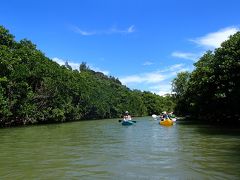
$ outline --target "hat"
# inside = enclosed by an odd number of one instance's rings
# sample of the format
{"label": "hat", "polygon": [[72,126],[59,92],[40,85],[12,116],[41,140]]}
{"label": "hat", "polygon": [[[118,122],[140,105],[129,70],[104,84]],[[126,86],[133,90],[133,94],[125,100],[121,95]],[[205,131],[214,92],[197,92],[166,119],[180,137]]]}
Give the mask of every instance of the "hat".
{"label": "hat", "polygon": [[128,111],[124,112],[127,114],[128,114]]}
{"label": "hat", "polygon": [[161,112],[164,114],[166,114],[166,111]]}

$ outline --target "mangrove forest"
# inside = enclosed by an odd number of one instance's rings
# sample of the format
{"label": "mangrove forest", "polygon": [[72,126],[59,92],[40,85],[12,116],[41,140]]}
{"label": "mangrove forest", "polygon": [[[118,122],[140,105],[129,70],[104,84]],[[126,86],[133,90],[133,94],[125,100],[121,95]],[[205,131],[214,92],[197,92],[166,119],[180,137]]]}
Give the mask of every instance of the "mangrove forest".
{"label": "mangrove forest", "polygon": [[175,109],[178,114],[185,115],[207,122],[232,125],[240,124],[240,53],[240,32],[233,35],[226,41],[221,44],[221,46],[213,51],[208,51],[194,64],[195,68],[192,72],[180,72],[172,82],[176,100],[176,105]]}
{"label": "mangrove forest", "polygon": [[86,62],[82,62],[77,71],[67,64],[60,65],[44,55],[31,41],[24,39],[17,42],[12,34],[4,27],[0,25],[0,127],[34,124],[52,123],[73,121],[93,119],[120,118],[127,109],[133,116],[143,116],[161,113],[163,110],[168,111],[172,111],[175,105],[173,97],[169,95],[163,97],[149,92],[137,90],[132,90],[124,85],[116,78],[111,76],[107,76],[100,72],[96,72],[90,69]]}

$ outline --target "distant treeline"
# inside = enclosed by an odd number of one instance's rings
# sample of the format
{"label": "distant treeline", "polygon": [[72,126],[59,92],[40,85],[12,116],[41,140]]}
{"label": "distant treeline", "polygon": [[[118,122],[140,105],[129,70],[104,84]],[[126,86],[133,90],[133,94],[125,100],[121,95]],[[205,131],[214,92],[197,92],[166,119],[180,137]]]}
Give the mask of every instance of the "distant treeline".
{"label": "distant treeline", "polygon": [[149,92],[142,92],[138,90],[131,90],[125,86],[115,77],[107,76],[100,72],[96,72],[90,69],[84,61],[80,66],[78,70],[73,70],[68,64],[61,66],[44,55],[31,41],[24,39],[16,43],[13,35],[6,29],[0,25],[0,127],[13,126],[26,124],[49,123],[73,121],[91,119],[114,118],[120,117],[127,109],[133,116],[142,116],[154,114],[158,114],[163,111],[172,111],[175,105],[172,96],[163,97]]}
{"label": "distant treeline", "polygon": [[194,64],[196,69],[191,72],[185,72],[179,73],[173,81],[173,91],[175,91],[176,103],[176,113],[184,115],[189,115],[192,117],[210,122],[229,124],[235,125],[236,123],[240,123],[240,32],[237,32],[236,34],[230,37],[230,39],[222,43],[220,48],[219,46],[214,52],[208,51]]}

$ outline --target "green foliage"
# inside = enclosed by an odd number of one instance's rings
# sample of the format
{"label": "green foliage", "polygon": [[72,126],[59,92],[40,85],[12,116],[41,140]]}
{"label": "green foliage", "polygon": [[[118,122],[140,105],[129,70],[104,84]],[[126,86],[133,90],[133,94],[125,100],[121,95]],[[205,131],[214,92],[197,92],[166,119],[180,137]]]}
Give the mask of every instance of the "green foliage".
{"label": "green foliage", "polygon": [[[177,104],[176,108],[183,113],[189,112],[193,116],[210,121],[214,121],[226,123],[230,121],[234,121],[239,122],[240,118],[239,108],[240,96],[240,32],[237,32],[236,34],[230,37],[230,39],[222,43],[221,47],[216,49],[213,53],[209,51],[201,57],[199,61],[195,63],[196,69],[188,77],[184,77],[180,73],[173,82],[173,89],[176,93]],[[183,107],[185,108],[183,111]]]}
{"label": "green foliage", "polygon": [[176,102],[177,106],[175,108],[175,113],[180,114],[178,115],[187,114],[189,111],[189,107],[186,105],[188,96],[187,94],[189,86],[188,85],[190,77],[190,73],[188,72],[181,72],[179,73],[178,73],[176,78],[173,79],[172,84],[172,90],[175,94],[174,95]]}
{"label": "green foliage", "polygon": [[14,36],[9,33],[9,31],[2,26],[0,26],[0,45],[3,46],[12,47],[14,43]]}
{"label": "green foliage", "polygon": [[187,91],[189,78],[190,78],[190,73],[188,72],[181,72],[179,73],[178,73],[176,78],[173,79],[172,86],[173,91],[176,93],[175,95],[180,97],[184,95]]}
{"label": "green foliage", "polygon": [[102,73],[93,71],[87,65],[84,61],[79,68],[80,71],[72,70],[71,66],[66,62],[65,66],[61,66],[46,57],[41,51],[37,50],[35,46],[31,41],[24,39],[19,42],[15,41],[13,36],[4,27],[0,26],[0,127],[8,126],[41,123],[51,123],[73,121],[88,119],[117,118],[121,117],[123,113],[127,110],[134,116],[141,116],[150,115],[153,113],[159,113],[164,110],[172,110],[174,105],[173,100],[168,97],[161,97],[155,94],[148,92],[143,92],[135,90],[131,90],[125,86],[116,78],[107,76]]}
{"label": "green foliage", "polygon": [[142,96],[144,103],[145,106],[147,110],[147,113],[151,115],[152,114],[159,114],[163,112],[164,111],[169,111],[167,112],[173,111],[175,105],[174,100],[171,96],[167,96],[165,97],[159,96],[155,94],[153,94],[149,92],[143,92]]}

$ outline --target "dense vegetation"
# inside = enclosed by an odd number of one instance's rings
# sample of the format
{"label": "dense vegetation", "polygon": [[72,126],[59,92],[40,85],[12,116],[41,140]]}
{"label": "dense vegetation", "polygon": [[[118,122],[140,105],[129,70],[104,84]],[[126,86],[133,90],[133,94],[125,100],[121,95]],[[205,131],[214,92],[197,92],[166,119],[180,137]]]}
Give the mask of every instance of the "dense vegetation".
{"label": "dense vegetation", "polygon": [[121,117],[124,111],[128,110],[133,116],[141,116],[150,115],[154,113],[158,114],[164,110],[168,111],[173,110],[174,104],[173,99],[169,96],[163,97],[147,92],[143,92],[136,90],[131,90],[125,86],[116,78],[107,76],[102,73],[91,70],[84,61],[80,66],[78,70],[73,70],[68,64],[61,66],[47,57],[40,51],[36,47],[31,41],[24,39],[19,42],[14,41],[14,36],[9,33],[9,31],[0,25],[0,127],[28,124],[47,123],[63,122],[90,119],[112,118]]}
{"label": "dense vegetation", "polygon": [[236,34],[230,37],[230,39],[222,43],[220,48],[216,48],[214,52],[208,51],[194,64],[196,69],[192,72],[185,72],[179,73],[173,81],[173,90],[176,94],[175,95],[177,100],[176,111],[180,114],[189,115],[198,119],[205,120],[211,122],[235,124],[240,122],[240,113],[239,109],[240,99],[240,32],[237,32]]}

